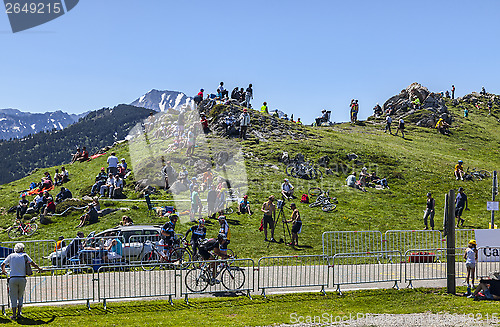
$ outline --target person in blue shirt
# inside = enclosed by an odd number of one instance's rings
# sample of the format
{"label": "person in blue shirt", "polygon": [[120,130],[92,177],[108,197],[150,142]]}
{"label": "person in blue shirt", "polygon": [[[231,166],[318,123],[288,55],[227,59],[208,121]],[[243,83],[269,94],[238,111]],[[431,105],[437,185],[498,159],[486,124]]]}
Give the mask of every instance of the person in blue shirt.
{"label": "person in blue shirt", "polygon": [[187,238],[188,234],[192,232],[191,239],[191,243],[193,252],[193,256],[195,256],[196,255],[198,251],[199,241],[205,239],[206,237],[206,233],[205,220],[201,217],[198,221],[198,225],[193,226],[186,232],[185,237]]}
{"label": "person in blue shirt", "polygon": [[458,193],[455,200],[455,216],[457,220],[456,228],[458,228],[460,224],[461,228],[462,227],[465,220],[462,218],[462,214],[464,210],[469,210],[468,206],[468,202],[466,194],[465,195],[464,190],[461,186],[458,190]]}
{"label": "person in blue shirt", "polygon": [[248,200],[248,195],[244,195],[243,198],[239,204],[238,210],[237,214],[243,214],[247,213],[252,216],[252,212],[251,212]]}

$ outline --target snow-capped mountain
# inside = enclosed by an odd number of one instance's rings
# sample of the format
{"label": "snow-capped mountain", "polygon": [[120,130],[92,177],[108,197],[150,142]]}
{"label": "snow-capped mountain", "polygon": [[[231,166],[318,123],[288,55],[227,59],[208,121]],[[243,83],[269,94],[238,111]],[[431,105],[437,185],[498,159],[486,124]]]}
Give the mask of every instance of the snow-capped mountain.
{"label": "snow-capped mountain", "polygon": [[194,105],[194,100],[181,92],[175,91],[170,91],[166,90],[164,91],[153,89],[147,93],[134,101],[130,105],[138,107],[142,107],[147,109],[151,109],[157,111],[164,112],[170,108],[174,108],[181,107],[185,105],[189,105],[190,106]]}
{"label": "snow-capped mountain", "polygon": [[60,111],[41,113],[36,113],[22,112],[16,109],[0,109],[0,139],[7,140],[11,138],[21,138],[30,134],[34,134],[43,131],[49,131],[55,129],[60,130],[77,121],[83,115],[70,114]]}

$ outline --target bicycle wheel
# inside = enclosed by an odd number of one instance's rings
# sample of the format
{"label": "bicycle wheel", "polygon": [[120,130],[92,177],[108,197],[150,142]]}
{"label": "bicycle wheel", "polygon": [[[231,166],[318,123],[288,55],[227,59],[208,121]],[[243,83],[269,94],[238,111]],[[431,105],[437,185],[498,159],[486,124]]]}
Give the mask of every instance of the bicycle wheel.
{"label": "bicycle wheel", "polygon": [[15,225],[15,226],[10,227],[7,232],[9,237],[9,238],[14,239],[19,237],[23,235],[21,230],[19,226]]}
{"label": "bicycle wheel", "polygon": [[154,251],[153,251],[146,253],[142,256],[141,261],[141,265],[142,269],[146,271],[150,271],[152,270],[160,264],[160,258],[158,254]]}
{"label": "bicycle wheel", "polygon": [[323,178],[323,174],[321,170],[316,168],[314,168],[314,170],[316,175],[316,179],[321,179]]}
{"label": "bicycle wheel", "polygon": [[224,211],[225,214],[232,214],[234,211],[232,207],[227,207]]}
{"label": "bicycle wheel", "polygon": [[322,206],[322,210],[325,212],[329,212],[334,210],[336,209],[336,205],[331,203],[327,204],[326,204]]}
{"label": "bicycle wheel", "polygon": [[27,224],[25,232],[27,236],[31,236],[32,235],[37,231],[38,227],[39,226],[35,223],[32,223],[28,225]]}
{"label": "bicycle wheel", "polygon": [[317,207],[321,205],[322,203],[321,201],[317,201],[315,202],[314,202],[310,204],[309,205],[310,208]]}
{"label": "bicycle wheel", "polygon": [[322,193],[322,190],[318,187],[313,187],[309,188],[309,195],[312,196],[317,196]]}
{"label": "bicycle wheel", "polygon": [[188,250],[184,248],[174,248],[170,255],[170,261],[179,263],[182,269],[185,269],[189,267],[191,260],[191,256]]}
{"label": "bicycle wheel", "polygon": [[293,176],[291,172],[295,170],[295,164],[291,164],[287,165],[287,166],[285,170],[285,173],[289,176]]}
{"label": "bicycle wheel", "polygon": [[242,268],[238,267],[229,266],[224,269],[224,270],[221,277],[223,286],[227,289],[230,290],[235,290],[240,289],[244,286],[245,280],[245,274]]}
{"label": "bicycle wheel", "polygon": [[203,292],[208,286],[210,279],[210,277],[206,270],[198,268],[193,268],[186,273],[185,280],[185,284],[188,290],[192,292]]}
{"label": "bicycle wheel", "polygon": [[492,176],[491,175],[489,171],[485,170],[479,170],[479,174],[481,174],[484,178],[488,178]]}

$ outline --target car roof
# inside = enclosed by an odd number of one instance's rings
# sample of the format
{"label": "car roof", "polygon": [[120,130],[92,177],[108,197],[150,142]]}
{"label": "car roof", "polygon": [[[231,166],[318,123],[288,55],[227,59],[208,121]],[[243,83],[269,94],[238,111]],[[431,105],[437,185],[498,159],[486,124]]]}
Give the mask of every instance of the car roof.
{"label": "car roof", "polygon": [[130,226],[117,226],[103,231],[96,234],[100,234],[108,232],[124,231],[130,231],[148,229],[155,229],[160,230],[161,228],[161,226],[157,225],[134,225]]}

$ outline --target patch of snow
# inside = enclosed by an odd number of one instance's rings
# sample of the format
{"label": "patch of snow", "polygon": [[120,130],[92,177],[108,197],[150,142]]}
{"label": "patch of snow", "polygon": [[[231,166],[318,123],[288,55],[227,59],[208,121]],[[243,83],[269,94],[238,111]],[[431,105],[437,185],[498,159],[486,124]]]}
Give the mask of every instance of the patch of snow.
{"label": "patch of snow", "polygon": [[16,126],[11,129],[15,130],[20,131],[20,127]]}
{"label": "patch of snow", "polygon": [[0,121],[8,120],[7,119],[7,118],[1,118]]}
{"label": "patch of snow", "polygon": [[140,103],[142,103],[143,102],[145,97],[147,96],[145,95],[144,95],[140,97],[139,102]]}
{"label": "patch of snow", "polygon": [[59,128],[62,130],[64,128],[60,122],[57,124],[59,124]]}
{"label": "patch of snow", "polygon": [[31,127],[34,131],[35,130],[36,124],[32,124]]}
{"label": "patch of snow", "polygon": [[56,121],[54,119],[50,119],[51,123],[52,122]]}

